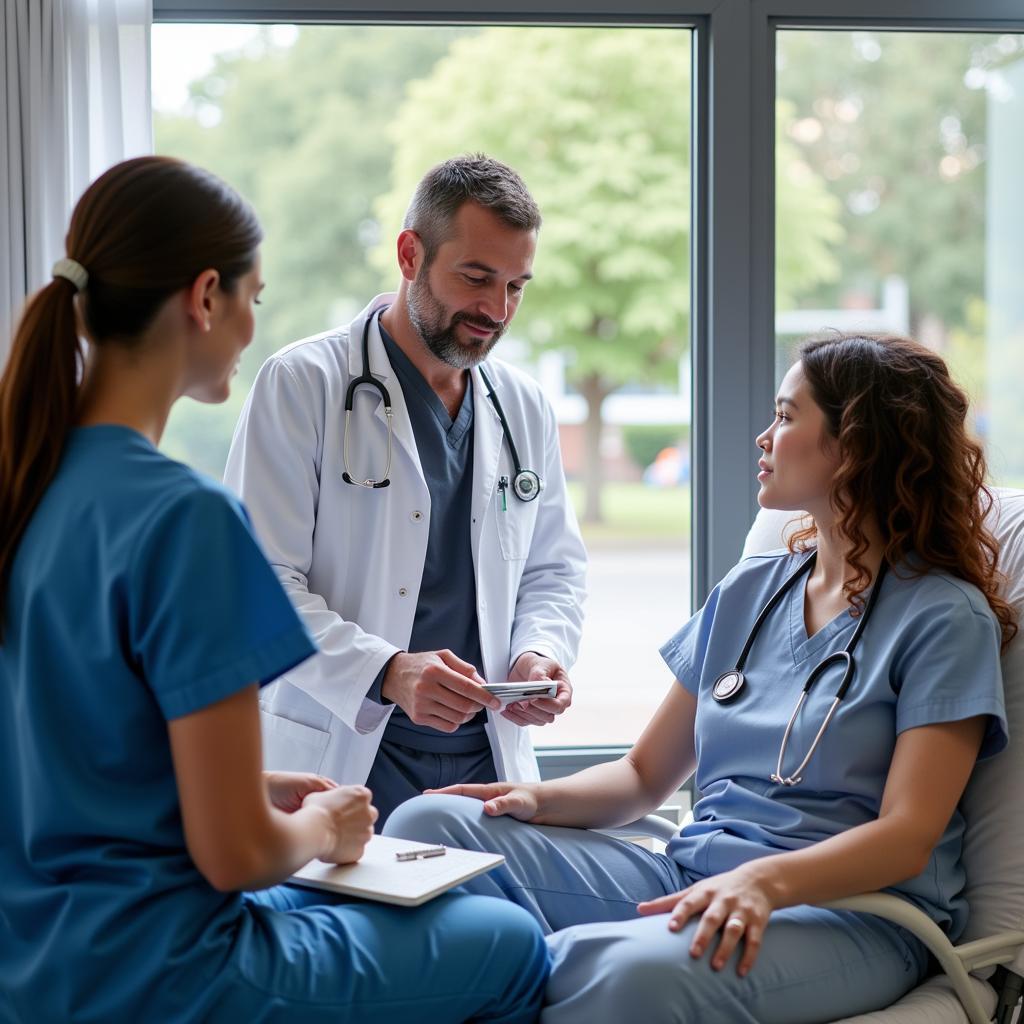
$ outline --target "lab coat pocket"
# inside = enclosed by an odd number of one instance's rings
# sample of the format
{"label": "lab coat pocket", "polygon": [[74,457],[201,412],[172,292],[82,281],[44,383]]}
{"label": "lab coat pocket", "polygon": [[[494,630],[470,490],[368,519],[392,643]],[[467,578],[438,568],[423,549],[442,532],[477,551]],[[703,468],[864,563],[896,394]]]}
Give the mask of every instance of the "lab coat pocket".
{"label": "lab coat pocket", "polygon": [[502,510],[500,500],[496,503],[495,511],[500,549],[505,560],[524,560],[528,557],[535,527],[537,510],[537,501],[526,503],[512,496],[508,496],[506,509]]}
{"label": "lab coat pocket", "polygon": [[320,772],[330,736],[328,732],[261,710],[260,715],[264,754],[264,768],[285,771]]}

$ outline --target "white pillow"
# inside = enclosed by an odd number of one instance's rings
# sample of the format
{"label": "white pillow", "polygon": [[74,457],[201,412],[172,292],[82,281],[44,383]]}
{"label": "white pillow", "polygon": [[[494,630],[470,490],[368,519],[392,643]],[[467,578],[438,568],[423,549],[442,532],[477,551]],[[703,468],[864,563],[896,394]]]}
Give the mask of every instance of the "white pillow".
{"label": "white pillow", "polygon": [[[1016,609],[1020,631],[1002,656],[1005,701],[1010,740],[1005,752],[977,765],[961,804],[968,825],[963,856],[968,881],[966,894],[971,911],[962,941],[969,941],[1000,931],[1024,927],[1024,816],[1019,812],[1024,791],[1024,490],[997,489],[997,503],[990,514],[989,525],[1000,544],[1000,565],[1007,580],[1002,594]],[[1012,966],[1017,973],[1024,973],[1024,950]]]}
{"label": "white pillow", "polygon": [[740,559],[756,554],[760,554],[785,547],[789,537],[805,522],[810,522],[802,513],[760,508],[748,532]]}
{"label": "white pillow", "polygon": [[[1024,794],[1024,491],[1000,488],[994,489],[997,500],[987,521],[1000,545],[1000,566],[1007,579],[1003,596],[1015,606],[1021,631],[1002,656],[1005,702],[1010,738],[1006,751],[977,765],[960,805],[967,823],[963,854],[970,914],[962,941],[969,941],[1001,931],[1024,927],[1024,815],[1019,812]],[[744,542],[743,557],[784,547],[786,538],[800,525],[796,513],[760,509]],[[1012,967],[1019,973],[1024,973],[1024,951]]]}

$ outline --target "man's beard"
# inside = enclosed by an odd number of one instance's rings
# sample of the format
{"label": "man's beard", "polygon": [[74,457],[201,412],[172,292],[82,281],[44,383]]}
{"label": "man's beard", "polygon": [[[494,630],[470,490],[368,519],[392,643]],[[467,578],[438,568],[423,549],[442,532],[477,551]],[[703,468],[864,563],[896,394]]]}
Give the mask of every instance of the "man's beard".
{"label": "man's beard", "polygon": [[[407,306],[410,321],[424,343],[433,355],[449,366],[461,370],[473,368],[485,359],[504,332],[506,325],[482,316],[472,316],[460,312],[450,316],[431,290],[427,279],[426,268],[422,268],[410,287],[407,296]],[[490,338],[475,340],[468,345],[457,337],[456,328],[461,321],[494,332]]]}

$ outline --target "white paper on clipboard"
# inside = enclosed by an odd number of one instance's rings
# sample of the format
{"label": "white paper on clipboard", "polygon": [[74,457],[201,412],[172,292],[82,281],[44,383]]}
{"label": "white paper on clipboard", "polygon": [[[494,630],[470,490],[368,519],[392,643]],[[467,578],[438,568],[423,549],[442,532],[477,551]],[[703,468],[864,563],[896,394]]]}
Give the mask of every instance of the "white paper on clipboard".
{"label": "white paper on clipboard", "polygon": [[447,847],[444,856],[408,861],[396,861],[395,853],[430,848],[428,844],[390,837],[375,835],[368,844],[361,859],[353,864],[340,866],[314,860],[294,874],[289,881],[294,884],[402,906],[417,906],[457,885],[504,863],[503,855]]}

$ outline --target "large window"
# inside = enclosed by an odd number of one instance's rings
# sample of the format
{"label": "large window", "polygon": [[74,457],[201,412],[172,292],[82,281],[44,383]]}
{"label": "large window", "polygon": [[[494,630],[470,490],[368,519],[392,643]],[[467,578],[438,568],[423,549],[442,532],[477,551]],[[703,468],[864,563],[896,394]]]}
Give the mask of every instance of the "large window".
{"label": "large window", "polygon": [[[430,159],[464,148],[487,148],[517,165],[537,193],[547,216],[536,284],[500,353],[535,372],[558,409],[565,457],[592,558],[587,626],[577,671],[577,706],[538,743],[631,742],[668,682],[655,648],[698,601],[735,562],[756,507],[754,436],[765,424],[775,384],[802,336],[831,327],[902,330],[943,351],[972,396],[975,429],[985,441],[997,483],[1024,484],[1015,384],[1024,377],[1024,253],[1022,13],[1015,0],[675,0],[502,2],[479,0],[472,14],[487,25],[430,27],[463,20],[465,5],[383,1],[372,9],[389,28],[341,24],[369,16],[356,0],[307,0],[302,16],[340,24],[298,28],[229,26],[220,41],[215,17],[287,20],[288,5],[267,0],[221,0],[205,9],[188,0],[153,0],[157,19],[207,18],[203,26],[159,24],[154,33],[155,72],[192,85],[173,102],[157,98],[157,144],[219,169],[255,201],[267,226],[268,304],[231,407],[183,409],[168,433],[170,449],[218,473],[244,388],[262,359],[279,345],[347,317],[369,293],[392,283],[384,248],[412,179]],[[498,27],[525,19],[561,21],[564,27]]]}
{"label": "large window", "polygon": [[[810,31],[781,31],[777,38],[777,120],[776,293],[777,375],[784,373],[800,336],[830,328],[905,333],[941,352],[972,397],[974,429],[986,444],[993,478],[1000,483],[1024,485],[1024,453],[1019,442],[1024,424],[1019,385],[1024,376],[1024,196],[1024,35],[1010,33]],[[794,237],[797,224],[808,226],[807,238]]]}
{"label": "large window", "polygon": [[375,294],[395,287],[393,244],[412,187],[428,166],[454,153],[483,150],[516,166],[535,194],[545,218],[535,270],[521,310],[497,354],[520,365],[541,382],[558,415],[564,462],[590,553],[589,594],[583,644],[575,670],[576,704],[555,724],[535,733],[538,744],[621,744],[634,740],[670,684],[657,649],[688,616],[690,606],[690,237],[691,31],[681,28],[157,25],[152,33],[157,150],[196,161],[223,175],[253,201],[266,227],[263,263],[266,286],[254,344],[245,354],[230,402],[216,407],[179,403],[165,436],[167,451],[219,477],[241,404],[263,359],[288,342],[346,321]]}

